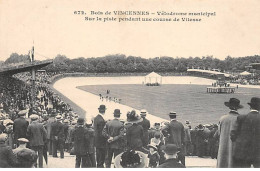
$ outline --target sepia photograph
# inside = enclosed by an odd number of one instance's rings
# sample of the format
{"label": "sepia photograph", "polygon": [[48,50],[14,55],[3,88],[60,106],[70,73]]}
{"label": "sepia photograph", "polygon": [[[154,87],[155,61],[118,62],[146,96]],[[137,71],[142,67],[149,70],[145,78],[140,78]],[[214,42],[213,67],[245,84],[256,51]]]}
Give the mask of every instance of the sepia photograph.
{"label": "sepia photograph", "polygon": [[93,168],[247,168],[260,168],[260,163],[260,7],[260,0],[74,0],[0,0],[0,168]]}

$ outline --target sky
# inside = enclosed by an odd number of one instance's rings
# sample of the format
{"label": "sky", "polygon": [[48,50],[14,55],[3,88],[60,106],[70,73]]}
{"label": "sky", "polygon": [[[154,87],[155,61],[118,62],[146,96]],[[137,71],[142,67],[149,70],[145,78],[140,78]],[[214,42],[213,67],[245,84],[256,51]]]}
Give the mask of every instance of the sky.
{"label": "sky", "polygon": [[[260,54],[260,0],[75,0],[64,0],[60,1],[56,0],[0,0],[0,61],[8,58],[11,53],[27,54],[34,44],[36,60],[53,59],[58,54],[66,55],[68,58],[89,57],[99,57],[114,54],[121,54],[137,56],[145,58],[150,58],[162,56],[181,57],[200,57],[209,55],[223,60],[226,56],[240,57]],[[133,22],[101,22],[85,21],[84,17],[92,17],[96,18],[97,16],[90,15],[90,11],[115,11],[122,10],[147,11],[155,13],[158,11],[177,12],[216,12],[216,16],[212,17],[203,17],[201,22]],[[86,12],[86,15],[75,15],[73,11],[82,10]],[[155,15],[147,17],[159,17]]]}

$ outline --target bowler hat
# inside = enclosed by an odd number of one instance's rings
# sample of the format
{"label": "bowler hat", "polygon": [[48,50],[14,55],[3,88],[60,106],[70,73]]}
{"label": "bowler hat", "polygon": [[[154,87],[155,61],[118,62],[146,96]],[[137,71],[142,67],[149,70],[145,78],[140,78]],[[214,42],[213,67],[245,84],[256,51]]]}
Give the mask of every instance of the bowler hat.
{"label": "bowler hat", "polygon": [[168,144],[162,147],[162,148],[165,153],[169,155],[173,155],[179,152],[178,147],[174,144]]}
{"label": "bowler hat", "polygon": [[177,116],[176,112],[170,111],[169,115],[172,116]]}
{"label": "bowler hat", "polygon": [[229,107],[230,108],[239,109],[244,107],[241,105],[240,104],[240,100],[236,98],[230,98],[229,102],[224,102],[225,106]]}
{"label": "bowler hat", "polygon": [[77,123],[80,125],[84,125],[84,118],[78,118]]}
{"label": "bowler hat", "polygon": [[105,111],[106,110],[106,106],[104,105],[100,105],[98,109],[101,111]]}
{"label": "bowler hat", "polygon": [[113,115],[114,113],[114,117],[120,117],[121,114],[120,109],[115,109]]}
{"label": "bowler hat", "polygon": [[252,100],[247,104],[250,105],[251,108],[258,109],[259,111],[260,107],[260,98],[256,97],[254,97],[250,99]]}

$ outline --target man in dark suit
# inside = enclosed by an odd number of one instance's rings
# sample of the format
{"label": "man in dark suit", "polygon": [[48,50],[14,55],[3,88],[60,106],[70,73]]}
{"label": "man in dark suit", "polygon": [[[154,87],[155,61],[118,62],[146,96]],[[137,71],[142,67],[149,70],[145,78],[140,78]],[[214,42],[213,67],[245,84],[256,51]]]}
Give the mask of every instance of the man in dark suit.
{"label": "man in dark suit", "polygon": [[254,97],[253,96],[250,103],[247,103],[250,105],[251,111],[246,115],[241,115],[237,117],[237,127],[232,131],[231,132],[231,140],[235,142],[234,155],[234,167],[243,168],[247,168],[251,167],[251,165],[256,168],[260,168],[260,116],[259,112],[260,108],[260,98]]}
{"label": "man in dark suit", "polygon": [[164,148],[163,150],[165,154],[166,161],[162,164],[156,167],[159,168],[185,168],[185,166],[183,164],[179,163],[177,159],[178,147],[174,144],[167,144]]}
{"label": "man in dark suit", "polygon": [[146,147],[147,147],[147,146],[149,143],[149,135],[148,131],[150,128],[150,122],[147,118],[146,120],[147,111],[144,109],[142,109],[140,115],[143,119],[142,123],[141,121],[140,124],[143,128],[143,142],[144,142],[143,146]]}
{"label": "man in dark suit", "polygon": [[28,126],[27,131],[27,137],[29,137],[30,146],[32,150],[33,150],[37,153],[38,152],[39,163],[39,167],[42,168],[43,166],[43,147],[46,140],[47,142],[47,132],[44,127],[42,123],[39,123],[39,116],[35,114],[33,114],[30,116],[32,123]]}
{"label": "man in dark suit", "polygon": [[78,125],[75,128],[72,133],[72,140],[74,148],[74,152],[76,156],[76,161],[75,168],[86,168],[88,165],[88,132],[86,128],[84,126],[84,120],[83,118],[79,118],[77,122]]}
{"label": "man in dark suit", "polygon": [[14,122],[13,128],[14,132],[14,143],[17,144],[18,147],[19,145],[17,140],[20,138],[26,138],[26,134],[29,123],[26,119],[25,121],[25,116],[27,113],[27,111],[25,110],[23,110],[18,113],[19,117],[20,118],[15,119]]}
{"label": "man in dark suit", "polygon": [[169,115],[171,122],[168,124],[163,128],[162,127],[162,132],[165,137],[168,137],[168,139],[167,143],[171,144],[175,144],[178,148],[180,152],[179,151],[178,157],[182,164],[185,165],[185,156],[183,150],[184,141],[185,133],[183,124],[181,122],[177,121],[176,116],[177,116],[176,112],[170,112]]}
{"label": "man in dark suit", "polygon": [[103,129],[106,123],[103,117],[103,114],[104,116],[106,110],[106,106],[104,105],[100,105],[99,109],[98,107],[99,113],[94,119],[94,125],[95,137],[96,153],[97,167],[100,168],[104,168],[104,165],[106,153],[106,139],[102,134]]}
{"label": "man in dark suit", "polygon": [[114,154],[114,158],[115,157],[123,151],[123,144],[122,146],[123,141],[124,131],[124,127],[123,123],[119,121],[120,116],[121,114],[119,109],[115,109],[114,112],[114,119],[110,121],[107,122],[103,130],[103,136],[109,140],[107,140],[108,146],[107,152],[106,167],[109,168],[111,167],[112,158]]}
{"label": "man in dark suit", "polygon": [[53,151],[52,153],[53,157],[57,157],[57,149],[59,146],[60,154],[60,158],[63,159],[64,157],[64,147],[65,139],[64,126],[61,121],[62,120],[62,116],[61,115],[57,115],[56,118],[56,122],[53,122],[51,126],[51,137],[53,144]]}
{"label": "man in dark suit", "polygon": [[54,108],[51,114],[46,123],[47,137],[48,145],[48,149],[49,155],[52,155],[52,145],[53,143],[51,137],[51,127],[52,123],[56,122],[55,121],[56,111]]}

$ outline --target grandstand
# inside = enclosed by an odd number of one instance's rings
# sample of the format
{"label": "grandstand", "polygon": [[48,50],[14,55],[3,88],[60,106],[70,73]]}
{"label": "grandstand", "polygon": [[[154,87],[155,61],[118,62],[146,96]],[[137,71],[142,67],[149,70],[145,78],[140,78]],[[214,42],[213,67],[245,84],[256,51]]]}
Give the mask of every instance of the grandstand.
{"label": "grandstand", "polygon": [[38,70],[54,62],[51,60],[46,60],[44,61],[36,61],[32,63],[26,64],[17,64],[19,65],[4,68],[0,68],[0,76],[13,75],[18,73],[23,72],[31,71],[33,69]]}

